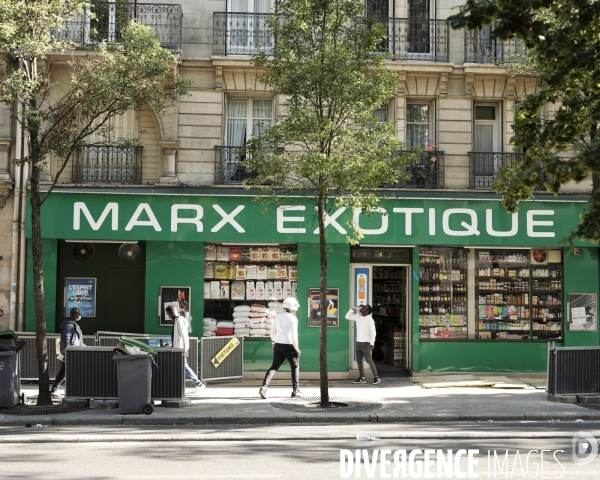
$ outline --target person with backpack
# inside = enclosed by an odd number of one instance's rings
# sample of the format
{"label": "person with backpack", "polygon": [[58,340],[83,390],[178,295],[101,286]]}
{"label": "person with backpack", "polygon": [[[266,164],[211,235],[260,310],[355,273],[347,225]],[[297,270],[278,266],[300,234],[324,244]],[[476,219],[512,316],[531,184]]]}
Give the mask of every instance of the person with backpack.
{"label": "person with backpack", "polygon": [[59,345],[59,351],[61,362],[60,367],[50,391],[52,395],[56,394],[59,388],[65,380],[65,349],[69,346],[76,346],[83,345],[83,334],[77,322],[81,320],[81,314],[79,308],[72,308],[70,311],[70,317],[61,323],[61,333]]}

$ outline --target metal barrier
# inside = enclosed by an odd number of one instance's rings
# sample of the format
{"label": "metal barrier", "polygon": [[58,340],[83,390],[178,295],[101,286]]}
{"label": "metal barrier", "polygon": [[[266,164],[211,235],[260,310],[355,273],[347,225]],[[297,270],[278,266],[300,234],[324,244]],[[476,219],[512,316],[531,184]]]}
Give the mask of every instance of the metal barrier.
{"label": "metal barrier", "polygon": [[587,395],[600,394],[600,347],[549,347],[548,358],[548,372],[547,395]]}
{"label": "metal barrier", "polygon": [[218,366],[214,365],[211,360],[223,349],[228,342],[234,338],[239,338],[234,336],[220,336],[216,337],[203,337],[201,340],[201,380],[209,380],[243,378],[243,338],[239,337],[240,344],[231,351],[225,359],[218,363]]}
{"label": "metal barrier", "polygon": [[[125,335],[126,336],[150,345],[154,347],[162,347],[162,343],[154,342],[150,340],[159,340],[167,339],[170,341],[169,335],[142,334],[136,333],[115,332],[105,331],[100,331],[96,333],[96,346],[106,346],[115,347],[118,342],[118,337]],[[189,337],[188,364],[197,376],[198,373],[198,337]]]}
{"label": "metal barrier", "polygon": [[[66,350],[66,397],[73,399],[118,399],[116,364],[112,359],[114,347],[97,347],[71,347]],[[181,400],[185,398],[184,358],[182,349],[158,348],[158,352],[152,365],[151,398],[155,400]]]}
{"label": "metal barrier", "polygon": [[[39,376],[37,360],[36,339],[35,332],[16,332],[17,336],[25,341],[25,346],[19,353],[19,359],[21,376],[21,380],[38,380]],[[59,350],[58,343],[60,339],[60,334],[47,334],[48,367],[50,380],[53,381],[60,367],[60,362],[56,357]],[[96,346],[96,341],[95,336],[89,336],[83,335],[85,345]]]}

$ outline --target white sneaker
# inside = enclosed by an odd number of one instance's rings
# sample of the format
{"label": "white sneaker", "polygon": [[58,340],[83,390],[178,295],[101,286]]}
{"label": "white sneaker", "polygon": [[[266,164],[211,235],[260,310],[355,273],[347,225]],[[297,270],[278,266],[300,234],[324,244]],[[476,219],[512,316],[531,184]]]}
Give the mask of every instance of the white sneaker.
{"label": "white sneaker", "polygon": [[197,385],[192,392],[193,393],[195,394],[200,392],[202,390],[206,388],[206,385],[204,384],[200,384],[202,385]]}

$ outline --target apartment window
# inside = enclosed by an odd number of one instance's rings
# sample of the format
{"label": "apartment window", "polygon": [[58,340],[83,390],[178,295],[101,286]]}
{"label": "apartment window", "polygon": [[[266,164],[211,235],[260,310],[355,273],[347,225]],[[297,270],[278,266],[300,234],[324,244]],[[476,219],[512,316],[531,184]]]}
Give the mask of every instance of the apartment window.
{"label": "apartment window", "polygon": [[432,122],[431,108],[431,104],[408,104],[406,115],[406,142],[408,150],[413,150],[419,148],[425,148],[431,143],[432,137],[432,130],[431,126]]}
{"label": "apartment window", "polygon": [[229,49],[240,53],[251,54],[257,51],[272,49],[274,44],[272,34],[266,22],[266,20],[272,12],[273,4],[272,0],[230,0],[228,13],[230,11],[230,22],[228,26]]}
{"label": "apartment window", "polygon": [[499,118],[497,105],[475,105],[475,112],[474,139],[474,152],[499,152]]}
{"label": "apartment window", "polygon": [[[382,105],[373,111],[373,115],[377,120],[375,122],[379,124],[384,123],[388,123],[388,105],[386,104],[382,104]],[[367,128],[373,128],[374,124],[370,122],[366,124]]]}
{"label": "apartment window", "polygon": [[136,137],[135,132],[136,115],[134,109],[130,109],[123,114],[114,116],[107,122],[106,126],[112,127],[108,133],[96,131],[93,135],[88,136],[87,141],[89,144],[108,143],[114,143],[121,139],[132,139]]}
{"label": "apartment window", "polygon": [[367,15],[371,17],[375,17],[388,20],[388,18],[393,17],[393,15],[390,15],[390,4],[389,0],[367,0],[366,5]]}
{"label": "apartment window", "polygon": [[232,147],[238,147],[242,146],[249,140],[251,136],[261,137],[266,130],[273,124],[273,101],[264,99],[229,99],[227,104],[226,141],[226,145]]}
{"label": "apartment window", "polygon": [[432,26],[429,20],[432,18],[431,11],[431,0],[408,0],[408,13],[409,25],[408,48],[409,53],[418,54],[432,54],[431,47]]}

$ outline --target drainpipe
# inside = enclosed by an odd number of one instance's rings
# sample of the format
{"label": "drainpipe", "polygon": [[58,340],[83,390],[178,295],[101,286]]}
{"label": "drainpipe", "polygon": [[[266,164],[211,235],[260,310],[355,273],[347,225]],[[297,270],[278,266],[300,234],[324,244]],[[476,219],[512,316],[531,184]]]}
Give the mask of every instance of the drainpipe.
{"label": "drainpipe", "polygon": [[[17,318],[17,287],[19,272],[18,268],[19,256],[19,241],[21,186],[21,181],[22,165],[15,165],[14,182],[12,233],[11,272],[11,282],[9,315],[10,321],[9,327],[13,330],[20,330]],[[15,158],[21,158],[22,140],[22,127],[18,120],[16,123],[15,148]],[[22,105],[19,101],[17,104],[17,118],[20,119],[22,109]]]}
{"label": "drainpipe", "polygon": [[[27,185],[29,173],[29,164],[24,162],[21,180],[21,207],[20,230],[20,242],[19,265],[19,279],[18,296],[19,326],[25,331],[25,317],[24,313],[26,266],[26,258],[27,252],[26,248],[25,231],[27,192]],[[26,136],[23,143],[23,156],[29,156],[29,150],[28,137]]]}

